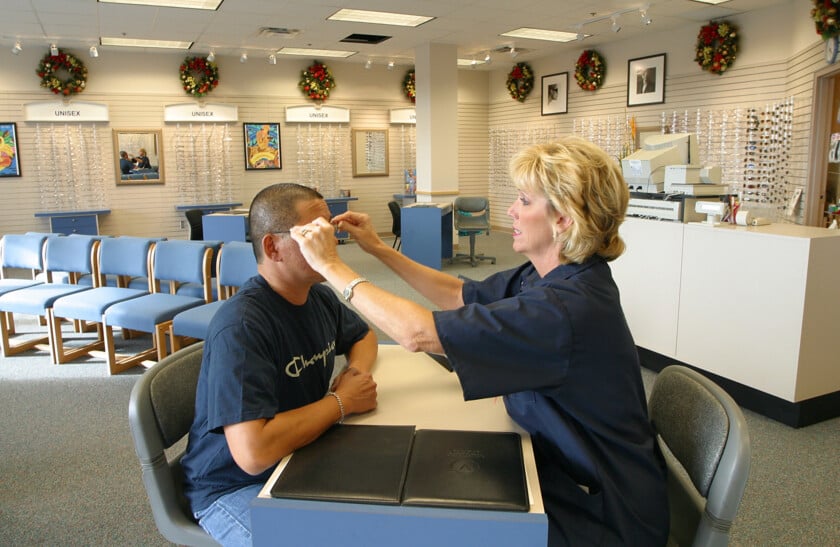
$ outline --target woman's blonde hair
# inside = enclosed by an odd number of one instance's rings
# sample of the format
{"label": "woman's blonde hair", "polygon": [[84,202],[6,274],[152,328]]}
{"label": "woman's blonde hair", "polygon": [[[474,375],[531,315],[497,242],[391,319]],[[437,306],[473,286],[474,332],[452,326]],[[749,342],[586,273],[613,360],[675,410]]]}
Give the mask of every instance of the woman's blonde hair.
{"label": "woman's blonde hair", "polygon": [[510,162],[510,173],[517,190],[544,195],[553,209],[573,221],[562,237],[562,256],[571,262],[580,263],[595,254],[612,261],[623,253],[625,246],[618,232],[625,215],[629,199],[629,192],[616,161],[609,157],[602,149],[590,142],[579,137],[567,136],[551,142],[534,145],[518,153]]}

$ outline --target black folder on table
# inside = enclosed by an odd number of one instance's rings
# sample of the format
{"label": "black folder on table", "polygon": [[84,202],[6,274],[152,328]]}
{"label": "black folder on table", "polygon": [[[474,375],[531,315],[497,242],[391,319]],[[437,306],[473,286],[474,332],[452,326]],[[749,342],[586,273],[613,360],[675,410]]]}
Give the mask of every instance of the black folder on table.
{"label": "black folder on table", "polygon": [[271,489],[271,497],[327,501],[384,504],[513,511],[528,511],[529,505],[520,438],[517,433],[435,430],[415,430],[411,426],[340,425],[332,428],[319,439],[295,452]]}
{"label": "black folder on table", "polygon": [[426,429],[415,432],[410,462],[403,490],[402,504],[407,505],[513,511],[528,511],[529,503],[520,436],[512,432],[498,432],[439,430]]}
{"label": "black folder on table", "polygon": [[320,438],[295,452],[271,489],[271,497],[399,505],[415,427],[407,426],[337,425],[323,434]]}

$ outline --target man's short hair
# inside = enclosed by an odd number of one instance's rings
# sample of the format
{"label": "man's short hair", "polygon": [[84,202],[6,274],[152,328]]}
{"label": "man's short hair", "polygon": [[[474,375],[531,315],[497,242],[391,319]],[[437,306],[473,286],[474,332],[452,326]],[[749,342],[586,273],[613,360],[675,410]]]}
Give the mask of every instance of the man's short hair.
{"label": "man's short hair", "polygon": [[282,232],[287,232],[298,222],[297,203],[301,201],[309,201],[324,198],[319,192],[311,188],[295,183],[279,183],[267,187],[261,190],[252,201],[249,214],[249,232],[257,262],[261,262],[263,256],[262,247],[262,239],[266,234]]}

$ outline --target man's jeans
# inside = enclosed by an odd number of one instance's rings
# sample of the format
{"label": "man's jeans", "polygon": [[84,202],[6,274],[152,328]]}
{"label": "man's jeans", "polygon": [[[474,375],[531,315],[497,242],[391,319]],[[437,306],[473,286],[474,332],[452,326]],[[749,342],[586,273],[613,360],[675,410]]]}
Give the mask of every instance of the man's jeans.
{"label": "man's jeans", "polygon": [[225,547],[250,547],[252,543],[250,512],[250,503],[257,496],[263,485],[259,484],[254,484],[221,496],[207,508],[194,514],[200,526]]}

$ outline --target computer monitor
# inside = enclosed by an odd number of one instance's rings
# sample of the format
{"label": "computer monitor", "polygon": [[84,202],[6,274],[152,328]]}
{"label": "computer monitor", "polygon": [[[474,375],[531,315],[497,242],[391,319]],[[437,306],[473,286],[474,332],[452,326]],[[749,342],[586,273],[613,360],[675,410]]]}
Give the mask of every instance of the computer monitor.
{"label": "computer monitor", "polygon": [[684,165],[699,164],[699,159],[696,134],[688,133],[676,133],[672,134],[662,134],[650,135],[646,137],[643,143],[643,149],[652,151],[666,149],[671,147],[675,147],[679,155],[679,161],[673,163]]}
{"label": "computer monitor", "polygon": [[631,190],[646,192],[660,192],[664,189],[665,167],[669,165],[691,165],[692,161],[699,162],[697,150],[696,135],[689,133],[677,133],[671,134],[651,135],[645,138],[641,149],[629,155],[621,160],[623,176]]}

